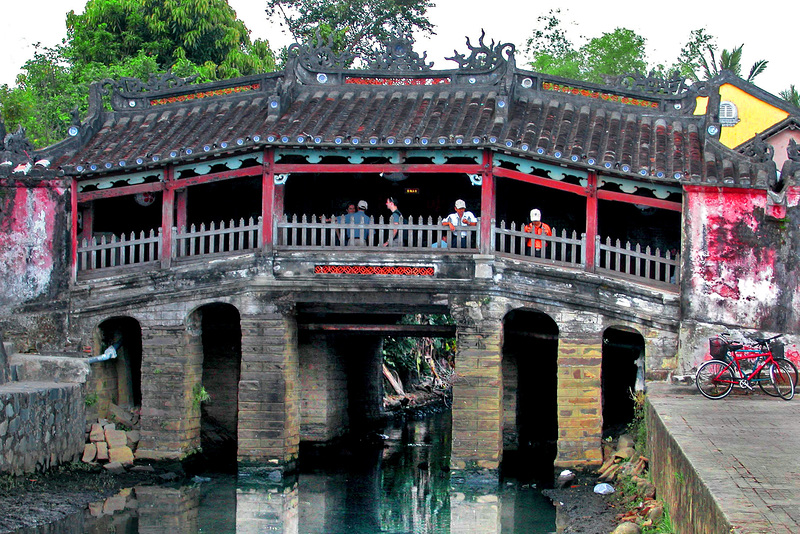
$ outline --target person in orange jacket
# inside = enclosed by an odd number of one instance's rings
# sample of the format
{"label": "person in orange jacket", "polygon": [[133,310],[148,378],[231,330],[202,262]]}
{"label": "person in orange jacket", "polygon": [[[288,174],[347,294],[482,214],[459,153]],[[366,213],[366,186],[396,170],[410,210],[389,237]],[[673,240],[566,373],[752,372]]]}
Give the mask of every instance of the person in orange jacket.
{"label": "person in orange jacket", "polygon": [[[552,236],[552,231],[549,225],[541,222],[541,213],[539,209],[532,209],[530,212],[530,220],[532,221],[524,226],[524,232],[531,233],[538,235],[543,235]],[[542,257],[542,251],[548,244],[540,239],[534,239],[528,238],[526,241],[526,255],[531,255],[531,251],[537,257]]]}

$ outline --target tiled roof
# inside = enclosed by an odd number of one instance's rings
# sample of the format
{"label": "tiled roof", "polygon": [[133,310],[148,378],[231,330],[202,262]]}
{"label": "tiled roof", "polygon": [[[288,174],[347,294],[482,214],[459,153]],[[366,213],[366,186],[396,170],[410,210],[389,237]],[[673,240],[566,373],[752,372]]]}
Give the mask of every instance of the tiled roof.
{"label": "tiled roof", "polygon": [[318,67],[296,58],[281,72],[203,85],[185,85],[152,91],[147,87],[113,85],[111,93],[115,111],[100,112],[98,103],[73,138],[43,151],[68,173],[114,172],[172,161],[184,161],[267,145],[334,147],[360,145],[373,148],[406,147],[454,148],[485,147],[580,168],[594,168],[602,172],[686,182],[764,187],[769,181],[770,166],[722,146],[709,132],[706,115],[692,115],[696,93],[681,86],[671,92],[665,81],[660,92],[637,89],[655,85],[652,79],[627,78],[628,85],[602,86],[549,77],[515,68],[513,54],[486,66],[463,62],[458,69],[447,71],[348,70],[336,67]]}

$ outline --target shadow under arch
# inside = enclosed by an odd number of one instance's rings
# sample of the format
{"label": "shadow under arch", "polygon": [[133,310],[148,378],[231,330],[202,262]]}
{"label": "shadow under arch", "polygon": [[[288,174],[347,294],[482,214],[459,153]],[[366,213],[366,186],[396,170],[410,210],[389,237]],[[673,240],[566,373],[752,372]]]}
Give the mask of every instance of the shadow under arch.
{"label": "shadow under arch", "polygon": [[608,327],[603,334],[601,376],[603,432],[603,437],[616,436],[624,432],[634,416],[634,406],[633,393],[644,388],[645,343],[642,334],[628,327]]}
{"label": "shadow under arch", "polygon": [[93,406],[97,413],[86,417],[108,418],[110,404],[132,409],[142,405],[142,386],[141,375],[142,353],[142,330],[140,324],[135,318],[125,316],[107,318],[97,326],[94,333],[94,346],[95,354],[100,355],[113,344],[117,354],[116,358],[91,364],[92,370],[89,378],[88,391],[89,395],[96,395],[97,402]]}
{"label": "shadow under arch", "polygon": [[188,318],[196,337],[195,346],[200,349],[201,373],[192,391],[193,402],[200,405],[200,443],[203,457],[207,460],[205,467],[213,471],[235,472],[236,468],[238,439],[238,394],[241,371],[242,345],[241,318],[238,310],[234,305],[223,303],[212,303],[198,307]]}
{"label": "shadow under arch", "polygon": [[552,318],[541,312],[526,310],[515,310],[508,313],[503,320],[503,342],[502,355],[503,377],[503,474],[521,479],[533,479],[542,484],[552,484],[553,468],[557,450],[558,428],[557,394],[558,374],[558,327]]}

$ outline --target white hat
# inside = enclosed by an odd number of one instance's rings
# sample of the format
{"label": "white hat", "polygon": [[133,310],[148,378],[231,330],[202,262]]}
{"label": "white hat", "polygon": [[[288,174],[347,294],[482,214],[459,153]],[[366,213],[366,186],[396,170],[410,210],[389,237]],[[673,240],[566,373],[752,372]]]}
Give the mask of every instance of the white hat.
{"label": "white hat", "polygon": [[366,201],[364,200],[360,200],[357,205],[359,209],[364,209],[365,211],[368,207],[368,205]]}
{"label": "white hat", "polygon": [[465,209],[466,207],[465,201],[461,199],[457,199],[455,203],[455,208],[458,209]]}
{"label": "white hat", "polygon": [[530,219],[532,222],[541,221],[541,214],[540,210],[536,209],[532,209],[530,212]]}

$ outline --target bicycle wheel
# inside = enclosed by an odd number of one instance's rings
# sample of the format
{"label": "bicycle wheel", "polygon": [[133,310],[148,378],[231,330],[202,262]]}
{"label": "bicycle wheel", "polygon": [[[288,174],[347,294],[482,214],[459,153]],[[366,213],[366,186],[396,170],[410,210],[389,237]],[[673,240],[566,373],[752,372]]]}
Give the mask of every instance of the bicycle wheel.
{"label": "bicycle wheel", "polygon": [[695,382],[698,389],[704,396],[710,399],[719,399],[723,398],[729,394],[733,387],[733,376],[730,365],[722,361],[716,360],[710,360],[701,365],[698,369],[695,378]]}
{"label": "bicycle wheel", "polygon": [[[770,366],[764,366],[759,373],[757,380],[759,386],[764,393],[771,396],[778,397],[778,393],[772,385],[769,372]],[[774,358],[774,362],[780,362],[781,366],[791,369],[795,387],[798,385],[798,370],[794,363],[784,358]]]}
{"label": "bicycle wheel", "polygon": [[780,360],[773,363],[770,367],[770,383],[777,395],[786,400],[791,400],[794,396],[795,392],[794,388],[795,384],[794,379],[794,369],[788,365],[787,360]]}

